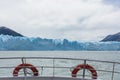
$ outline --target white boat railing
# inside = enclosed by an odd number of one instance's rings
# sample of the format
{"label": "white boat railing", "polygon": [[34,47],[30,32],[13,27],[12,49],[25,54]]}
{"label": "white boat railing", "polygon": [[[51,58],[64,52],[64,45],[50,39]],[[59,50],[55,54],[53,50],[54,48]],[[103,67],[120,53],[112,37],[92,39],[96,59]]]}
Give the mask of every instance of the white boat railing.
{"label": "white boat railing", "polygon": [[[118,80],[120,78],[119,74],[120,76],[120,63],[118,62],[107,61],[95,60],[86,59],[70,58],[64,58],[48,57],[6,57],[4,58],[0,58],[0,64],[1,62],[0,68],[1,72],[0,70],[0,77],[25,77],[29,75],[28,74],[33,76],[35,75],[39,77],[47,76],[50,77],[50,76],[55,77],[69,77],[69,78],[73,76],[72,72],[75,67],[80,64],[87,65],[89,64],[90,65],[96,70],[97,74],[97,79],[106,80]],[[90,71],[84,67],[83,69],[79,71],[76,75],[78,75],[75,77],[79,78],[84,79],[88,78],[86,79],[91,79],[92,77],[90,76],[92,76]],[[17,76],[14,75],[14,70],[16,67],[21,68],[21,66],[17,66],[20,64],[32,64],[33,66],[22,66],[22,70],[20,70],[20,71],[17,75]],[[34,73],[33,74],[31,70],[28,70],[29,71],[31,72],[27,72],[27,67],[31,69],[34,65],[38,71],[38,75]]]}

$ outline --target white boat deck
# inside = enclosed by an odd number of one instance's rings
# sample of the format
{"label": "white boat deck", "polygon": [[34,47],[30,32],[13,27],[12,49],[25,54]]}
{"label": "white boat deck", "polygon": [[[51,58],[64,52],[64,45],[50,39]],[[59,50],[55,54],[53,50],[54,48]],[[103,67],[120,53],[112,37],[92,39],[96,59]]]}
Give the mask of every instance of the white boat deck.
{"label": "white boat deck", "polygon": [[[8,78],[3,77],[3,78],[0,78],[0,80],[83,80],[83,79],[80,79],[80,78],[68,78],[68,77],[8,77]],[[91,80],[91,79],[84,79],[84,80]],[[93,79],[92,80],[93,80]]]}

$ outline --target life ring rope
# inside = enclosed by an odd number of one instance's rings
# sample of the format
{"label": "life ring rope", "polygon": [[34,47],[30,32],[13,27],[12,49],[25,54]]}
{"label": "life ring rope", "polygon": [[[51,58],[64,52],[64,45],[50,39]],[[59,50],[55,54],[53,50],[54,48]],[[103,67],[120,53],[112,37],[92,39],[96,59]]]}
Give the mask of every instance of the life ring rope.
{"label": "life ring rope", "polygon": [[21,69],[26,68],[33,70],[32,71],[34,76],[38,76],[39,75],[38,72],[37,68],[31,64],[24,63],[26,64],[19,64],[13,71],[13,76],[18,76],[18,73]]}
{"label": "life ring rope", "polygon": [[95,69],[91,66],[87,64],[86,65],[82,64],[80,64],[76,66],[72,71],[72,77],[77,77],[77,74],[79,70],[84,69],[84,68],[89,70],[90,71],[92,75],[92,79],[97,79],[97,73]]}

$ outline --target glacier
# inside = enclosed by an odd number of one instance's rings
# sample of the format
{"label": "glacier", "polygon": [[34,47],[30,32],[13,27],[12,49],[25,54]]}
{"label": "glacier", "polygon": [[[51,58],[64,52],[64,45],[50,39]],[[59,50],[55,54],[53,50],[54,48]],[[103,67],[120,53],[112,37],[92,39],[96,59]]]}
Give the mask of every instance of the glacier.
{"label": "glacier", "polygon": [[3,51],[21,51],[25,50],[34,51],[49,51],[47,50],[52,51],[56,50],[60,51],[58,50],[63,51],[119,51],[120,49],[120,42],[112,42],[114,41],[110,42],[86,42],[80,41],[82,42],[78,41],[70,41],[66,39],[61,40],[59,39],[48,39],[44,38],[44,39],[39,37],[33,38],[35,37],[17,37],[6,35],[0,35],[0,50]]}

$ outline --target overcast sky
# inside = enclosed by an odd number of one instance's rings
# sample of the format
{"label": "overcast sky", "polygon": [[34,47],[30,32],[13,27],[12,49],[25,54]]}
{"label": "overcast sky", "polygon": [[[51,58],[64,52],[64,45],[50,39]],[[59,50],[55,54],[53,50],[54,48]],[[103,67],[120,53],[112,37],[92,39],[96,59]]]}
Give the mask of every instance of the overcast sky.
{"label": "overcast sky", "polygon": [[56,39],[63,39],[65,38],[70,40],[85,41],[98,41],[102,39],[109,34],[113,34],[119,32],[120,32],[120,0],[0,0],[0,24],[1,26],[5,26],[14,30],[26,36],[31,37],[51,38]]}

